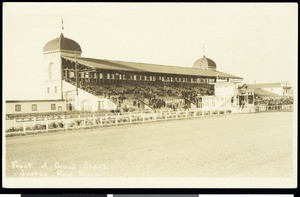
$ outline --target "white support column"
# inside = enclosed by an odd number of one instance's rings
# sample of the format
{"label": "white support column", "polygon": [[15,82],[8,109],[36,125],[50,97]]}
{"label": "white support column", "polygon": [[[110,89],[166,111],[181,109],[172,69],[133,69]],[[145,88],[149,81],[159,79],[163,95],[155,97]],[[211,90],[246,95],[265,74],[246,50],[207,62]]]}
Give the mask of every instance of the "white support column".
{"label": "white support column", "polygon": [[130,111],[129,116],[129,122],[132,123],[132,113]]}

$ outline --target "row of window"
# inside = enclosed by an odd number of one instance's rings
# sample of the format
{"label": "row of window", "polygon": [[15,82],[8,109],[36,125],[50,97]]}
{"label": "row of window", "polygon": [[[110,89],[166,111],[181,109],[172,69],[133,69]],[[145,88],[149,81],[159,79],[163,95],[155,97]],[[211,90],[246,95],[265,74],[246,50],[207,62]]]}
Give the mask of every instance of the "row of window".
{"label": "row of window", "polygon": [[[19,104],[15,105],[15,111],[17,112],[21,112],[22,110],[21,106],[22,105]],[[38,110],[37,105],[38,104],[32,104],[31,107],[31,111],[37,111]],[[56,104],[51,104],[51,110],[56,110]]]}
{"label": "row of window", "polygon": [[[51,90],[51,88],[49,87],[47,87],[47,94],[50,94]],[[54,93],[57,93],[57,89],[58,90],[56,85],[54,88]]]}
{"label": "row of window", "polygon": [[[210,82],[212,81],[205,78],[196,78],[176,77],[170,77],[158,76],[160,77],[154,76],[146,76],[136,75],[124,74],[114,73],[116,74],[110,73],[79,73],[79,78],[92,79],[110,79],[129,80],[135,80],[154,81],[158,80],[161,81],[180,82],[196,82],[200,83]],[[69,77],[72,78],[76,77],[75,76],[74,72],[72,71],[69,72]]]}

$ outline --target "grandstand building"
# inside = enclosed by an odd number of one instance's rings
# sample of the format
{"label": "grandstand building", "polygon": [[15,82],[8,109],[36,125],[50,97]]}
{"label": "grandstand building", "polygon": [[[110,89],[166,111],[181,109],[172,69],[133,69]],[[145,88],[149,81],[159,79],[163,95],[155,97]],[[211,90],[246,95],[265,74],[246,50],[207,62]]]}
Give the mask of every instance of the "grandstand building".
{"label": "grandstand building", "polygon": [[248,84],[248,88],[254,89],[255,93],[256,96],[265,97],[292,97],[293,95],[293,89],[287,81],[286,82],[268,83],[262,83]]}
{"label": "grandstand building", "polygon": [[[81,110],[94,111],[124,109],[128,111],[138,109],[159,109],[166,108],[170,109],[202,107],[202,96],[207,95],[214,95],[214,84],[217,82],[233,82],[240,81],[243,79],[233,75],[218,71],[216,63],[212,60],[204,56],[196,60],[192,67],[167,66],[163,65],[120,61],[82,57],[82,50],[79,44],[75,41],[66,37],[62,33],[60,36],[46,43],[43,49],[44,63],[44,90],[46,97],[46,101],[65,101],[65,107],[59,109],[65,111]],[[17,104],[22,106],[22,103]]]}
{"label": "grandstand building", "polygon": [[196,60],[192,67],[183,67],[152,64],[88,58],[81,56],[82,50],[79,44],[75,41],[65,37],[62,33],[59,37],[48,42],[43,49],[46,78],[45,83],[45,91],[48,99],[66,99],[67,110],[87,110],[92,111],[117,109],[116,107],[134,109],[134,108],[149,109],[164,108],[199,107],[199,102],[197,105],[197,98],[206,95],[210,95],[214,94],[214,89],[213,84],[218,81],[240,81],[242,78],[222,72],[217,71],[216,63],[212,60],[204,56],[200,59]]}

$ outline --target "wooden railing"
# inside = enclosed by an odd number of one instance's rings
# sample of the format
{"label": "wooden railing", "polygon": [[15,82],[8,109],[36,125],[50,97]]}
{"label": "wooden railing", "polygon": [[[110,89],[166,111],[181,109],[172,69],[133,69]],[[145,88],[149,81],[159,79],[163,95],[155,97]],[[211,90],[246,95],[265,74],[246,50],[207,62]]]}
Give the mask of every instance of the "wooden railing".
{"label": "wooden railing", "polygon": [[36,119],[26,122],[18,122],[15,120],[6,120],[6,136],[11,136],[31,134],[41,133],[55,131],[63,130],[67,130],[87,128],[92,128],[117,125],[133,124],[150,122],[161,121],[165,121],[179,119],[199,118],[199,117],[224,115],[228,113],[233,113],[230,111],[225,109],[223,110],[216,110],[204,111],[200,109],[191,109],[189,110],[180,110],[174,111],[172,110],[155,112],[143,113],[145,112],[137,113],[126,113],[111,115],[106,114],[104,115],[100,115],[92,114],[91,116],[83,117],[79,115],[75,118],[69,118],[63,117],[59,119],[49,119],[46,117],[42,120]]}
{"label": "wooden railing", "polygon": [[[50,132],[62,130],[68,130],[88,128],[95,128],[99,127],[132,124],[161,121],[176,120],[183,119],[198,118],[210,116],[217,116],[229,114],[233,113],[231,110],[225,109],[203,110],[199,108],[183,110],[166,110],[132,113],[131,112],[110,114],[98,114],[94,113],[74,115],[70,116],[45,117],[35,118],[25,121],[19,121],[16,119],[11,120],[11,119],[6,120],[6,136],[11,136],[32,134]],[[275,105],[273,106],[269,106],[262,108],[256,108],[256,112],[267,111],[286,111],[284,110],[293,111],[293,105]]]}

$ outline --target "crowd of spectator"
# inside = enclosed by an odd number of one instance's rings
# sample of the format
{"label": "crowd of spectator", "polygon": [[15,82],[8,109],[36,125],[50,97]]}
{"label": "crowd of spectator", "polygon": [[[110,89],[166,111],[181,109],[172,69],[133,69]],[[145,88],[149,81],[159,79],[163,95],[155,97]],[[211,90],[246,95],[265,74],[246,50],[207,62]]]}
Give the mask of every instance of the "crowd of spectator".
{"label": "crowd of spectator", "polygon": [[280,98],[282,97],[278,98],[268,98],[262,97],[258,97],[254,99],[254,104],[258,106],[261,105],[269,106],[278,105],[292,105],[293,103],[293,99],[292,97]]}
{"label": "crowd of spectator", "polygon": [[[79,85],[80,88],[94,95],[99,96],[110,99],[116,104],[120,107],[124,102],[127,99],[135,97],[135,98],[148,105],[155,109],[159,109],[168,107],[165,101],[166,98],[183,98],[195,103],[198,101],[198,98],[204,95],[213,95],[214,91],[213,86],[209,84],[202,84],[199,88],[199,84],[191,85],[193,84],[177,84],[175,85],[157,84],[102,84],[100,85],[89,83],[80,82]],[[181,107],[175,102],[171,106],[175,108]],[[76,82],[72,82],[74,86]],[[135,105],[139,108],[139,106]]]}

